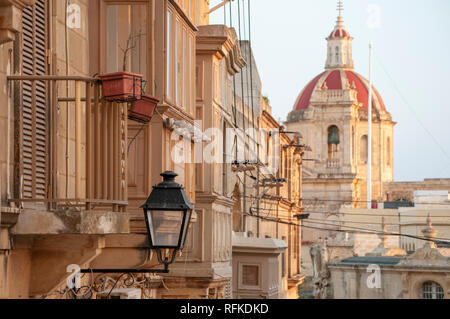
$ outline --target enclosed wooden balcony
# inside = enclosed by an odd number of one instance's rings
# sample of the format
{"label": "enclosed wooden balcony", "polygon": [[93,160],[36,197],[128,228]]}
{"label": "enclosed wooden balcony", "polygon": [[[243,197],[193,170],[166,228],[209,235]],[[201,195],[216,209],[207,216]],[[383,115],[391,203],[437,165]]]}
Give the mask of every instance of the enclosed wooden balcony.
{"label": "enclosed wooden balcony", "polygon": [[75,76],[16,75],[7,77],[14,89],[14,111],[16,131],[20,133],[15,135],[15,172],[14,189],[9,200],[23,207],[35,206],[44,207],[49,211],[74,210],[82,211],[105,210],[112,212],[126,212],[127,202],[127,103],[107,102],[102,96],[101,83],[95,78]]}

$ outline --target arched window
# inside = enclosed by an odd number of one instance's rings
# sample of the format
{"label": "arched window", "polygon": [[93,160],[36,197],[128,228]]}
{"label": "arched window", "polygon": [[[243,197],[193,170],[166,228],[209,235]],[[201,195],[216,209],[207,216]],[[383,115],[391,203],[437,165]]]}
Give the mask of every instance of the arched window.
{"label": "arched window", "polygon": [[340,61],[340,50],[339,46],[336,46],[335,51],[335,53],[336,61],[334,62],[339,63]]}
{"label": "arched window", "polygon": [[363,163],[367,163],[368,159],[368,139],[367,135],[363,135],[361,138],[360,149],[360,161]]}
{"label": "arched window", "polygon": [[356,144],[355,137],[355,130],[353,126],[352,129],[352,141],[351,139],[352,145],[351,144],[352,150],[352,163],[355,163],[356,159],[355,158],[355,146],[356,148],[355,142]]}
{"label": "arched window", "polygon": [[388,166],[391,166],[391,142],[390,137],[387,138],[386,147],[386,156],[387,161],[386,161]]}
{"label": "arched window", "polygon": [[443,289],[439,284],[435,282],[429,281],[430,282],[425,282],[422,286],[420,292],[420,298],[423,299],[443,299],[444,295],[444,293]]}
{"label": "arched window", "polygon": [[328,128],[328,158],[330,159],[335,158],[337,157],[338,147],[339,143],[340,145],[339,129],[334,125]]}

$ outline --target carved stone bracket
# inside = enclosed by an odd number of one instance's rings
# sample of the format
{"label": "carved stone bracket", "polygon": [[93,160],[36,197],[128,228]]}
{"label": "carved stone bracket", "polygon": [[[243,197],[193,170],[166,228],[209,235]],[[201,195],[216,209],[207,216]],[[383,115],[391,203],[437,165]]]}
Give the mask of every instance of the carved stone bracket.
{"label": "carved stone bracket", "polygon": [[0,0],[0,44],[6,43],[15,39],[15,34],[21,31],[22,16],[22,12],[26,7],[34,5],[35,0]]}
{"label": "carved stone bracket", "polygon": [[10,235],[10,230],[17,222],[19,214],[19,210],[14,208],[2,207],[0,211],[0,251],[8,251],[13,248],[11,246]]}

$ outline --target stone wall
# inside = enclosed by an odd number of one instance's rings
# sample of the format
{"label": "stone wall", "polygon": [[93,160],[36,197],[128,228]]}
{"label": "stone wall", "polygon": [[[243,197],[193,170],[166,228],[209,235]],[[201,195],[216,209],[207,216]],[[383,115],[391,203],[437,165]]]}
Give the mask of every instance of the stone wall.
{"label": "stone wall", "polygon": [[383,273],[381,281],[381,288],[369,288],[367,282],[371,272],[367,272],[368,265],[362,265],[358,266],[341,266],[339,267],[329,266],[331,274],[331,278],[333,294],[333,299],[398,299],[402,293],[401,281],[402,277],[400,272],[395,272],[388,269],[383,269]]}
{"label": "stone wall", "polygon": [[425,179],[424,181],[406,182],[392,182],[384,184],[384,192],[383,199],[390,202],[395,201],[407,201],[414,202],[414,191],[421,190],[450,190],[450,179]]}

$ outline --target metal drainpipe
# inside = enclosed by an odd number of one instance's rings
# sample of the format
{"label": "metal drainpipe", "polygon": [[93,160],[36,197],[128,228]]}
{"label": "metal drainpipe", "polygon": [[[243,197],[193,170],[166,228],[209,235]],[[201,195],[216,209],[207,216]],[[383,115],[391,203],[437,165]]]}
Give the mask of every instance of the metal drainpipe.
{"label": "metal drainpipe", "polygon": [[[66,198],[68,198],[68,193],[69,171],[69,117],[69,102],[66,102],[66,152],[65,156],[66,162]],[[69,55],[68,36],[67,15],[67,11],[69,3],[69,0],[66,0],[65,7],[65,38],[66,72],[66,76],[70,75],[69,74]],[[66,81],[66,97],[69,97],[69,81]]]}
{"label": "metal drainpipe", "polygon": [[257,200],[257,204],[256,202],[257,208],[257,212],[256,212],[258,217],[257,220],[257,238],[261,237],[260,236],[260,217],[259,219],[260,213],[260,187],[259,183],[260,179],[260,167],[258,164],[257,169],[257,179],[256,183],[257,187],[256,186],[257,196],[256,194]]}
{"label": "metal drainpipe", "polygon": [[[10,188],[9,184],[10,180],[10,146],[11,148],[10,138],[11,138],[10,134],[11,124],[10,126],[11,116],[11,99],[12,93],[11,95],[12,82],[8,81],[7,82],[7,138],[7,142],[6,149],[7,147],[6,168],[6,201],[8,202],[10,198]],[[12,67],[12,49],[9,49],[8,52],[9,58],[7,70],[7,75],[11,75]],[[1,198],[0,200],[0,215],[1,213]]]}

